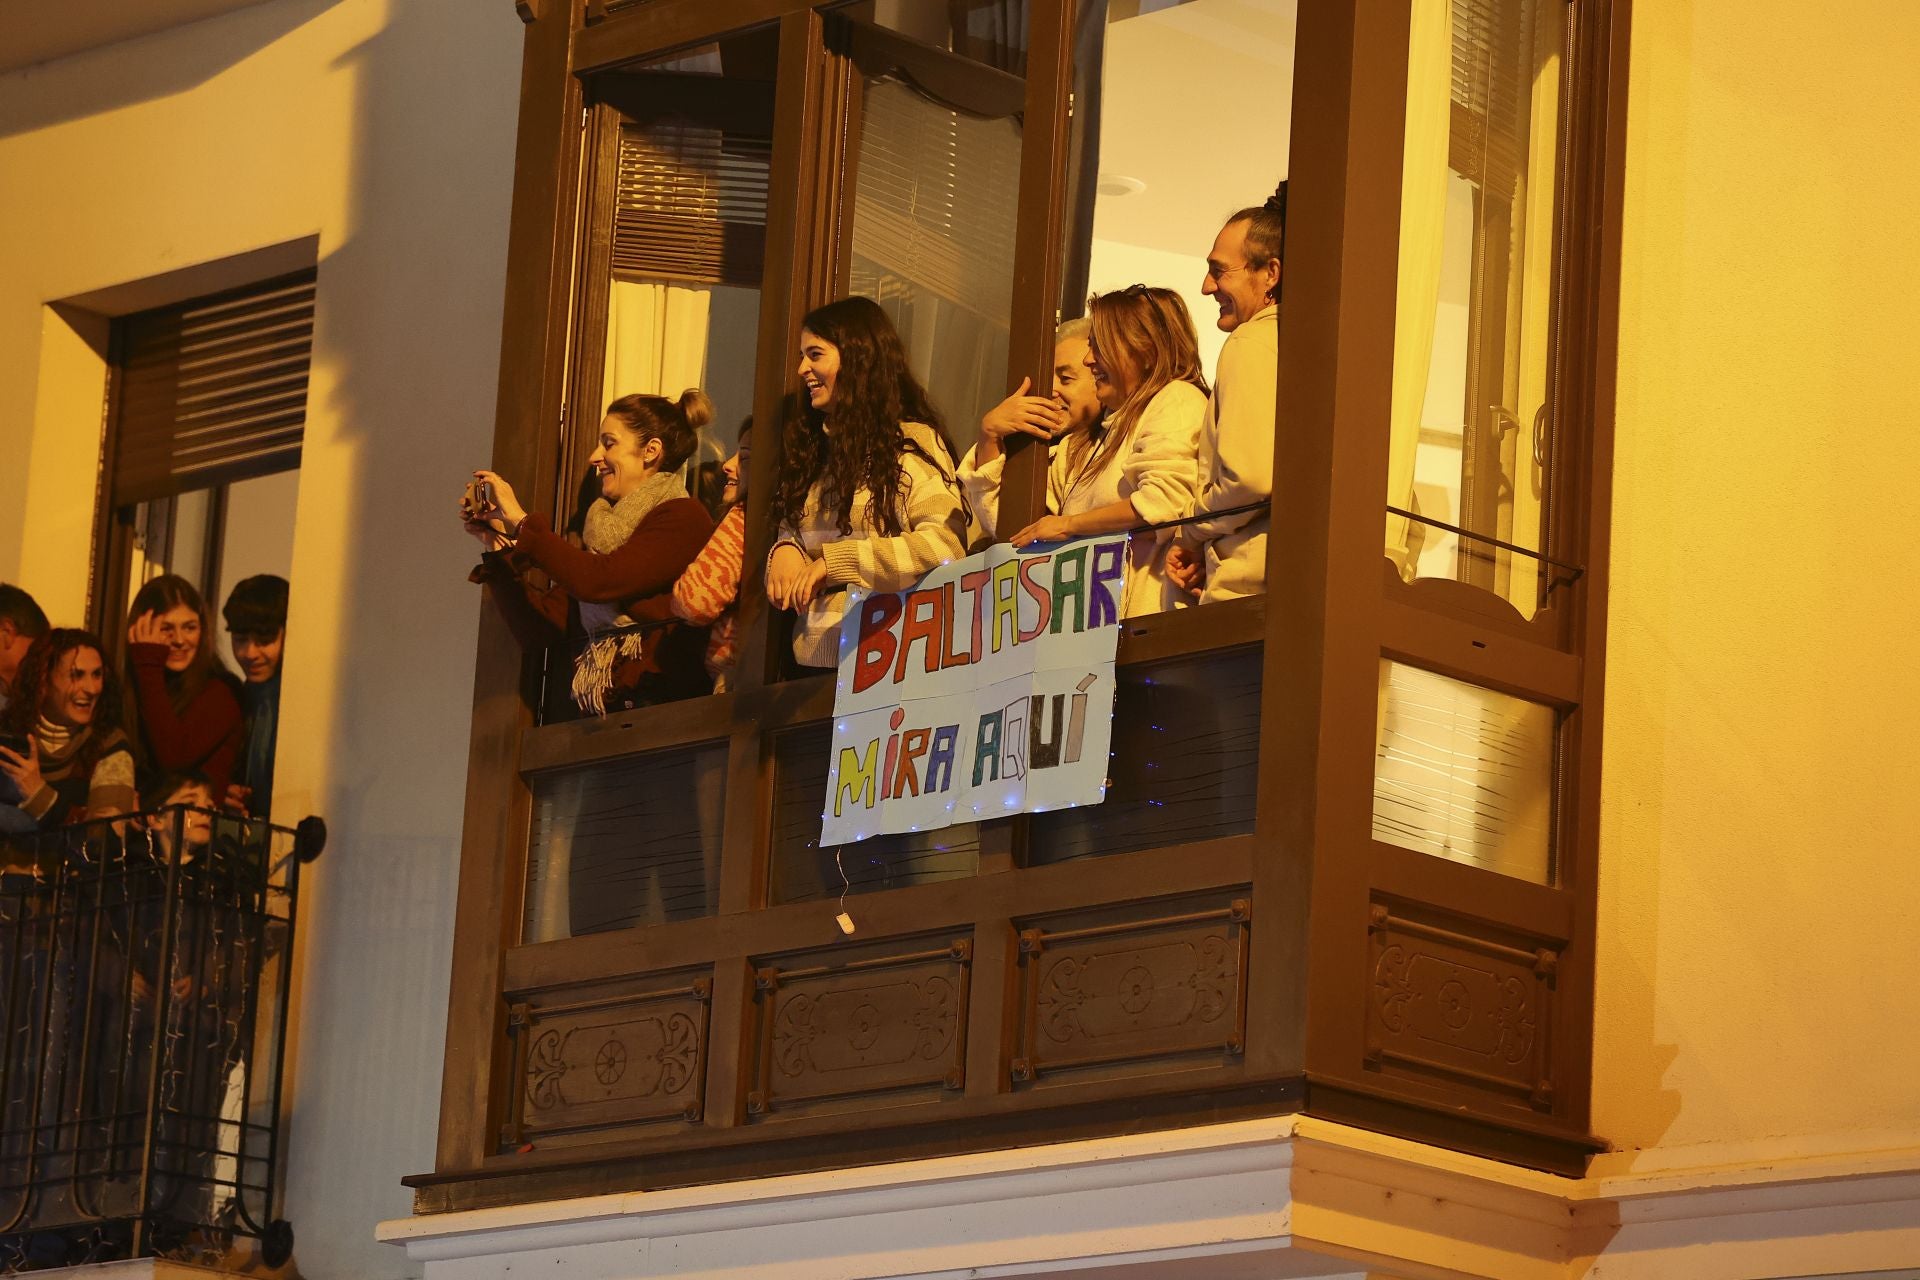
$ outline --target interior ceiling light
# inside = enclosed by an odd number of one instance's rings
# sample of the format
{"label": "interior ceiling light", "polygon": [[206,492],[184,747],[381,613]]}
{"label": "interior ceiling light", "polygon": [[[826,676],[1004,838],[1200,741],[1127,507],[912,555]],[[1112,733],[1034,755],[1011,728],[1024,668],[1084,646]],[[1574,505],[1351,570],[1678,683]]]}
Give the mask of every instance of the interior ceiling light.
{"label": "interior ceiling light", "polygon": [[1098,176],[1096,189],[1099,196],[1118,197],[1139,193],[1146,189],[1146,183],[1139,179],[1124,175],[1103,173]]}

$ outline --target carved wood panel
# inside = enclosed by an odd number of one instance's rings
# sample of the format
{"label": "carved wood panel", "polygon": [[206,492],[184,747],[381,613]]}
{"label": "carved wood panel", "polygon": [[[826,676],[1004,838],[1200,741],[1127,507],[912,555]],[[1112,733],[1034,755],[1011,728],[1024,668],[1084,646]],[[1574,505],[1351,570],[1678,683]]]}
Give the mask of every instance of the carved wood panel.
{"label": "carved wood panel", "polygon": [[1369,921],[1369,993],[1364,1065],[1369,1069],[1493,1093],[1544,1111],[1551,1108],[1549,1033],[1559,950],[1544,946],[1529,949],[1502,939],[1477,922],[1428,909],[1375,901]]}
{"label": "carved wood panel", "polygon": [[510,1007],[508,1024],[515,1048],[517,1091],[512,1116],[501,1136],[507,1146],[547,1134],[666,1121],[698,1122],[702,1115],[711,982],[708,976],[660,975],[648,990],[552,1004],[516,1003]]}
{"label": "carved wood panel", "polygon": [[756,967],[755,979],[756,1040],[759,1052],[755,1087],[748,1094],[748,1113],[761,1117],[786,1106],[827,1099],[886,1094],[912,1089],[958,1090],[964,1088],[965,1024],[973,940],[957,936],[936,947],[860,953],[860,959],[831,958],[810,965],[807,953]]}
{"label": "carved wood panel", "polygon": [[1021,1023],[1011,1070],[1015,1082],[1028,1082],[1048,1071],[1208,1052],[1237,1056],[1245,1051],[1245,980],[1250,902],[1243,895],[1214,908],[1159,914],[1077,928],[1061,920],[1032,922],[1020,931]]}

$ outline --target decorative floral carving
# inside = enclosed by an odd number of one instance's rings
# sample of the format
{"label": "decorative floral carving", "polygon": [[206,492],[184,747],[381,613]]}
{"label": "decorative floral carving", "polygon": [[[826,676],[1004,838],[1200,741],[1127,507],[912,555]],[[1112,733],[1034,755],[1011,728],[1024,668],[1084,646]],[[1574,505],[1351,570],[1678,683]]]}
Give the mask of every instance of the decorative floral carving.
{"label": "decorative floral carving", "polygon": [[681,1092],[694,1076],[699,1056],[699,1028],[694,1018],[686,1013],[673,1013],[666,1021],[662,1046],[654,1057],[660,1068],[660,1091],[669,1094]]}
{"label": "decorative floral carving", "polygon": [[1535,1027],[1530,988],[1518,977],[1509,977],[1501,984],[1499,1002],[1495,1016],[1500,1032],[1496,1053],[1507,1063],[1520,1064],[1532,1051]]}
{"label": "decorative floral carving", "polygon": [[625,1073],[627,1064],[627,1052],[625,1047],[617,1038],[608,1038],[596,1053],[594,1065],[595,1078],[604,1086],[615,1085]]}
{"label": "decorative floral carving", "polygon": [[1414,998],[1408,979],[1410,960],[1404,947],[1396,944],[1383,949],[1376,963],[1373,982],[1375,1006],[1388,1031],[1398,1034],[1406,1030],[1409,1008]]}
{"label": "decorative floral carving", "polygon": [[789,995],[780,1005],[774,1037],[774,1060],[781,1073],[790,1077],[798,1076],[808,1069],[808,1051],[819,1033],[812,1021],[816,1003],[810,995],[796,992]]}
{"label": "decorative floral carving", "polygon": [[528,1053],[526,1073],[529,1102],[537,1109],[550,1109],[560,1104],[558,1087],[568,1068],[562,1056],[563,1036],[559,1030],[553,1029],[542,1033],[532,1044]]}

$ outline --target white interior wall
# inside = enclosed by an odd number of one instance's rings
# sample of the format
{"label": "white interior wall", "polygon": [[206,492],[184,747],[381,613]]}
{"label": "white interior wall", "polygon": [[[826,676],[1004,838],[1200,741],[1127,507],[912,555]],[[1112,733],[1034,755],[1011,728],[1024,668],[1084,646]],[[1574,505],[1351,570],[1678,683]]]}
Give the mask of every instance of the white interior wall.
{"label": "white interior wall", "polygon": [[302,889],[287,1206],[308,1280],[376,1280],[416,1273],[401,1253],[371,1240],[372,1223],[408,1210],[400,1177],[432,1167],[478,602],[465,577],[474,549],[448,514],[462,474],[487,459],[492,430],[522,29],[510,5],[453,0],[271,0],[238,12],[0,77],[0,460],[0,579],[22,582],[64,623],[84,613],[101,397],[98,339],[46,304],[268,246],[317,236],[319,277],[313,372],[291,562],[290,664],[284,689],[276,812],[324,814],[333,840]]}

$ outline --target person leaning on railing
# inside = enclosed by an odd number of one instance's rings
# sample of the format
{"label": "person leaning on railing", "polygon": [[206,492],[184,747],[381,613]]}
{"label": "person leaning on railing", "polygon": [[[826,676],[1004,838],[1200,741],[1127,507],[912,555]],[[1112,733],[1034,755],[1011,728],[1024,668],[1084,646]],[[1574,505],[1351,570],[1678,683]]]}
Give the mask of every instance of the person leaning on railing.
{"label": "person leaning on railing", "polygon": [[1168,575],[1180,589],[1197,593],[1201,604],[1264,592],[1269,518],[1265,509],[1211,516],[1271,499],[1276,420],[1279,311],[1287,184],[1284,180],[1263,205],[1240,210],[1227,219],[1210,252],[1202,288],[1219,305],[1218,327],[1230,335],[1220,354],[1199,451],[1199,492],[1191,522],[1184,526],[1168,558]]}
{"label": "person leaning on railing", "polygon": [[[1069,430],[1055,447],[1048,471],[1048,514],[1011,534],[1017,547],[1122,531],[1182,517],[1194,501],[1197,437],[1205,411],[1207,390],[1192,321],[1183,301],[1171,290],[1136,285],[1090,298],[1086,338],[1056,343],[1056,363],[1075,346],[1104,418],[1085,429]],[[1158,612],[1179,603],[1177,591],[1166,582],[1163,565],[1170,531],[1142,531],[1130,537],[1122,613],[1129,617]],[[971,468],[963,462],[961,476],[972,494],[996,503],[1000,466],[992,460]],[[969,461],[988,448],[984,442]]]}
{"label": "person leaning on railing", "polygon": [[76,821],[118,816],[133,811],[137,801],[134,758],[129,740],[121,725],[121,693],[118,679],[106,663],[103,644],[90,632],[59,627],[36,639],[21,662],[10,701],[0,717],[0,766],[23,798],[19,806],[0,806],[0,830],[10,821],[16,832],[25,829],[22,816],[43,830]]}
{"label": "person leaning on railing", "polygon": [[786,426],[780,479],[772,504],[779,531],[766,563],[766,590],[773,605],[802,613],[792,641],[795,660],[807,667],[833,667],[838,661],[839,630],[847,599],[843,592],[827,592],[828,586],[857,586],[884,591],[904,590],[932,568],[967,553],[970,516],[956,474],[956,452],[936,410],[909,368],[899,336],[883,310],[870,298],[854,296],[822,306],[803,318],[799,371],[808,403]]}
{"label": "person leaning on railing", "polygon": [[[609,404],[590,462],[600,476],[600,498],[588,509],[580,547],[555,533],[545,515],[527,512],[506,480],[490,470],[475,471],[475,481],[491,488],[491,509],[475,513],[462,502],[463,519],[490,554],[477,579],[485,582],[524,645],[540,647],[553,643],[552,627],[583,633],[588,638],[574,664],[573,694],[580,707],[595,713],[697,696],[709,688],[703,668],[704,631],[675,624],[630,630],[649,598],[665,596],[708,539],[714,525],[706,509],[689,495],[677,472],[696,447],[698,429],[712,419],[712,405],[703,391],[689,388],[676,401],[653,395],[631,394]],[[552,579],[553,589],[537,588],[516,571],[522,564],[536,567]],[[497,554],[510,546],[515,553],[512,562]]]}

